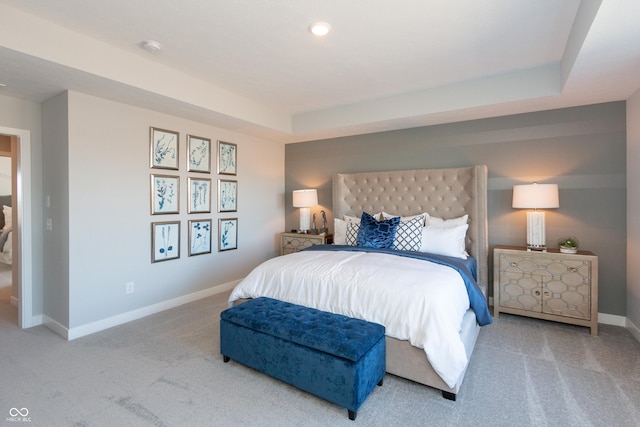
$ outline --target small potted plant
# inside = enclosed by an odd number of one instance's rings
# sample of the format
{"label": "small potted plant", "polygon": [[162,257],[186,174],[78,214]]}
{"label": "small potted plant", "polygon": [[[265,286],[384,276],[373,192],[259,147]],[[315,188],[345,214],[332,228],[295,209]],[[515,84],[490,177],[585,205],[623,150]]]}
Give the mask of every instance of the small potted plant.
{"label": "small potted plant", "polygon": [[566,237],[559,240],[559,242],[560,252],[573,254],[577,253],[578,249],[578,242],[576,238],[577,237],[570,236],[572,237]]}

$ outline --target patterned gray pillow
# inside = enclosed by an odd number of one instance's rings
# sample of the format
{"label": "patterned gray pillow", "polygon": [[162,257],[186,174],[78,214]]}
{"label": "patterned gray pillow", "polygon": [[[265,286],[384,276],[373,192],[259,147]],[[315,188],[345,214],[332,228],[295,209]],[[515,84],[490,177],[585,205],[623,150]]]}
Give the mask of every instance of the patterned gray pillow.
{"label": "patterned gray pillow", "polygon": [[351,246],[357,246],[357,237],[359,232],[360,224],[359,222],[347,222],[345,241],[345,244]]}
{"label": "patterned gray pillow", "polygon": [[419,216],[412,219],[400,223],[397,229],[393,244],[393,248],[397,250],[414,251],[419,251],[422,244],[423,229],[425,220],[424,216]]}

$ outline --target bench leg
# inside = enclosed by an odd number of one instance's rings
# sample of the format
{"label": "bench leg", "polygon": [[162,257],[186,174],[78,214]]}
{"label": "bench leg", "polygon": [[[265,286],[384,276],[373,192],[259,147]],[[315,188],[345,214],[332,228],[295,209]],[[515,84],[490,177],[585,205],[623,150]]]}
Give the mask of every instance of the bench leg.
{"label": "bench leg", "polygon": [[229,362],[230,358],[228,356],[224,356],[223,354],[223,362],[225,363]]}
{"label": "bench leg", "polygon": [[442,391],[442,395],[445,399],[453,401],[456,401],[456,394],[450,392],[444,391]]}
{"label": "bench leg", "polygon": [[382,386],[383,384],[383,377],[377,384],[377,386]]}
{"label": "bench leg", "polygon": [[348,410],[349,419],[351,420],[355,420],[357,415],[357,412],[352,410]]}

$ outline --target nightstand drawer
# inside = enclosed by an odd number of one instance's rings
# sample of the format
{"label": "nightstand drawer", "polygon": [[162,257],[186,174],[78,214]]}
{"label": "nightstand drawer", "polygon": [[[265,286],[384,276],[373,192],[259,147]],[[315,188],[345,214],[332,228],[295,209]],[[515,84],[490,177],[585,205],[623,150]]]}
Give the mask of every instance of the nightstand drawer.
{"label": "nightstand drawer", "polygon": [[332,235],[317,235],[294,233],[281,233],[281,245],[280,254],[284,255],[299,251],[308,247],[316,245],[330,244],[334,241]]}

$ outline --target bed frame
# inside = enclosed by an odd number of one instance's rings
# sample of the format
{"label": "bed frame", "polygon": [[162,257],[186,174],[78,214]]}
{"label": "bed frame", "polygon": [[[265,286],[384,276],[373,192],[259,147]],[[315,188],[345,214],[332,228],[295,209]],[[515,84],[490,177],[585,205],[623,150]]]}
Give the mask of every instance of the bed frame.
{"label": "bed frame", "polygon": [[[486,298],[488,286],[488,233],[487,210],[487,166],[481,165],[464,168],[432,169],[346,174],[333,175],[333,217],[340,218],[346,215],[359,217],[363,211],[371,213],[385,212],[403,216],[414,215],[425,212],[432,216],[448,219],[469,214],[469,228],[467,234],[467,252],[477,260],[478,283]],[[407,342],[387,336],[387,372],[441,390],[445,398],[455,400],[466,371],[462,373],[454,388],[449,388],[431,366],[422,349],[412,346]],[[469,359],[473,350],[480,328],[477,324],[474,312],[470,310],[465,315],[460,333]]]}

